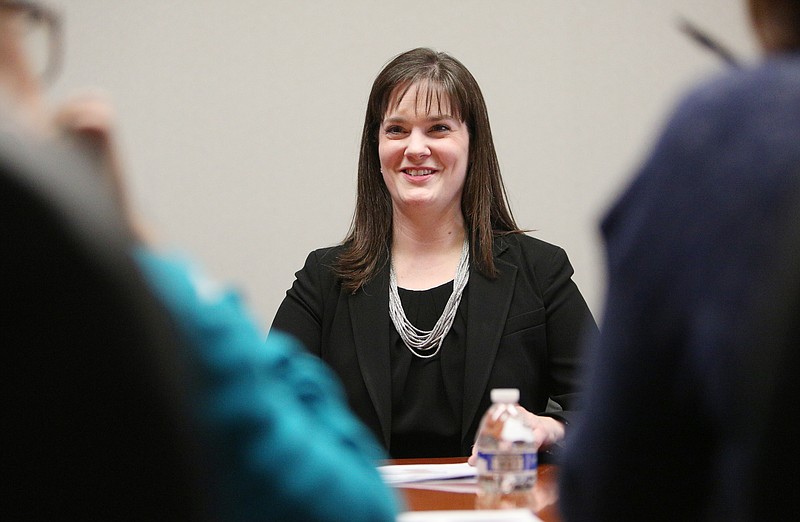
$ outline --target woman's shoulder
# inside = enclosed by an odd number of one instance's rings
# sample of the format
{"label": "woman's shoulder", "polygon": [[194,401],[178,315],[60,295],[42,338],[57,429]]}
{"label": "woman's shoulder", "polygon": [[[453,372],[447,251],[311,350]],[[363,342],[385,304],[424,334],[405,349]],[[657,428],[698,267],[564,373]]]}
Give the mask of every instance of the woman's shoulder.
{"label": "woman's shoulder", "polygon": [[333,246],[327,246],[314,249],[307,254],[305,264],[306,268],[318,265],[330,267],[333,266],[343,250],[343,245],[335,245]]}
{"label": "woman's shoulder", "polygon": [[549,274],[572,270],[566,251],[562,247],[523,233],[515,233],[499,237],[496,246],[496,258],[499,263],[505,262],[513,265],[520,269],[536,273],[543,277]]}
{"label": "woman's shoulder", "polygon": [[308,254],[308,258],[313,259],[322,264],[329,265],[336,261],[338,257],[344,249],[343,245],[339,244],[340,245],[329,246],[318,248],[313,250]]}
{"label": "woman's shoulder", "polygon": [[337,261],[343,249],[343,245],[334,245],[315,249],[308,254],[302,269],[296,272],[295,276],[299,279],[304,279],[308,278],[321,282],[325,281],[334,282],[338,279],[335,275]]}
{"label": "woman's shoulder", "polygon": [[498,246],[497,251],[501,252],[506,249],[522,251],[528,255],[535,255],[547,258],[564,252],[563,248],[524,233],[515,233],[511,234],[498,236],[497,240]]}

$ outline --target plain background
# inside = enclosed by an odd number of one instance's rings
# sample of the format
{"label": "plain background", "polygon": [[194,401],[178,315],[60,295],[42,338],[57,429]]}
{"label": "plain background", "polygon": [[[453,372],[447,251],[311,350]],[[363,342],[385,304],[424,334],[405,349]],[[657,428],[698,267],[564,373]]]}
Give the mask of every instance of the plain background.
{"label": "plain background", "polygon": [[565,248],[576,271],[574,278],[598,320],[602,314],[605,265],[597,223],[636,169],[681,93],[693,84],[722,71],[726,65],[687,38],[677,27],[680,16],[695,22],[748,61],[757,57],[742,0],[422,0],[386,2],[367,0],[314,1],[310,0],[53,0],[64,17],[65,57],[63,73],[48,93],[54,104],[88,86],[106,91],[116,107],[120,139],[133,201],[164,244],[187,253],[218,279],[234,284],[252,306],[258,322],[266,328],[310,250],[342,241],[353,213],[359,141],[368,93],[376,74],[395,55],[420,45],[451,53],[470,69],[484,92],[506,186],[517,222],[537,237]]}

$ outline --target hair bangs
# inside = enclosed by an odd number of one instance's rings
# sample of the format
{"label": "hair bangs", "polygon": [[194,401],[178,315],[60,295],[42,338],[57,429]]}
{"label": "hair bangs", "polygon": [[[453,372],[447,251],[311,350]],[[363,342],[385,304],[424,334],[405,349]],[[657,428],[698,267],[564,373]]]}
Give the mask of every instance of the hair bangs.
{"label": "hair bangs", "polygon": [[417,75],[417,76],[397,86],[388,97],[384,114],[396,110],[407,95],[413,95],[417,111],[422,107],[427,115],[434,114],[447,115],[464,122],[463,113],[463,102],[457,96],[458,90],[454,88],[452,80],[447,82],[445,78],[435,78],[430,75]]}

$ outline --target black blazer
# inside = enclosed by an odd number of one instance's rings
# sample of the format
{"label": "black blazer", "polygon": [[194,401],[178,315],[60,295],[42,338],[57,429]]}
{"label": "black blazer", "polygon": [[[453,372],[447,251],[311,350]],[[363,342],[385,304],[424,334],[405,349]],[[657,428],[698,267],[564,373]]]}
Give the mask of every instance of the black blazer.
{"label": "black blazer", "polygon": [[[581,337],[587,327],[597,329],[588,308],[572,279],[573,270],[563,249],[522,234],[499,237],[495,243],[495,261],[500,275],[492,281],[473,269],[470,273],[467,307],[468,318],[462,417],[462,452],[469,455],[481,416],[490,404],[489,393],[492,388],[519,387],[521,405],[534,413],[544,413],[551,398],[565,411],[550,414],[567,421],[575,404],[579,376]],[[351,408],[388,448],[391,440],[391,383],[390,350],[392,326],[388,310],[388,265],[354,295],[343,291],[331,268],[342,246],[316,250],[310,254],[274,318],[271,329],[287,332],[297,337],[311,351],[323,359],[338,375],[344,386]]]}

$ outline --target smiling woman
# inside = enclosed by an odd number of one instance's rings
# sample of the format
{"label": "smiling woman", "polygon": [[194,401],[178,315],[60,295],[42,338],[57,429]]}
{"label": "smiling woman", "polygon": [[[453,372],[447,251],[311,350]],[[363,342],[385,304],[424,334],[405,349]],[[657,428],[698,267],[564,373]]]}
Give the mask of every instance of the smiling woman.
{"label": "smiling woman", "polygon": [[[428,92],[436,87],[429,85],[416,85],[412,93],[405,89],[397,89],[380,130],[378,150],[383,178],[392,200],[394,226],[402,230],[412,230],[421,226],[420,220],[430,221],[432,225],[463,227],[460,204],[467,169],[469,148],[469,134],[466,124],[456,116],[452,116],[448,100],[442,100],[434,107],[428,107],[425,99],[431,96]],[[403,272],[401,282],[413,277],[414,270]]]}
{"label": "smiling woman", "polygon": [[357,202],[351,230],[342,245],[312,251],[275,316],[271,329],[292,333],[333,368],[343,382],[351,407],[384,443],[394,458],[470,456],[478,423],[489,402],[491,388],[519,388],[521,403],[536,428],[539,444],[548,445],[561,440],[577,396],[582,333],[596,328],[586,303],[571,278],[573,270],[563,249],[525,235],[516,225],[508,206],[482,92],[471,73],[454,57],[419,47],[395,57],[377,76],[370,93],[361,142]]}

